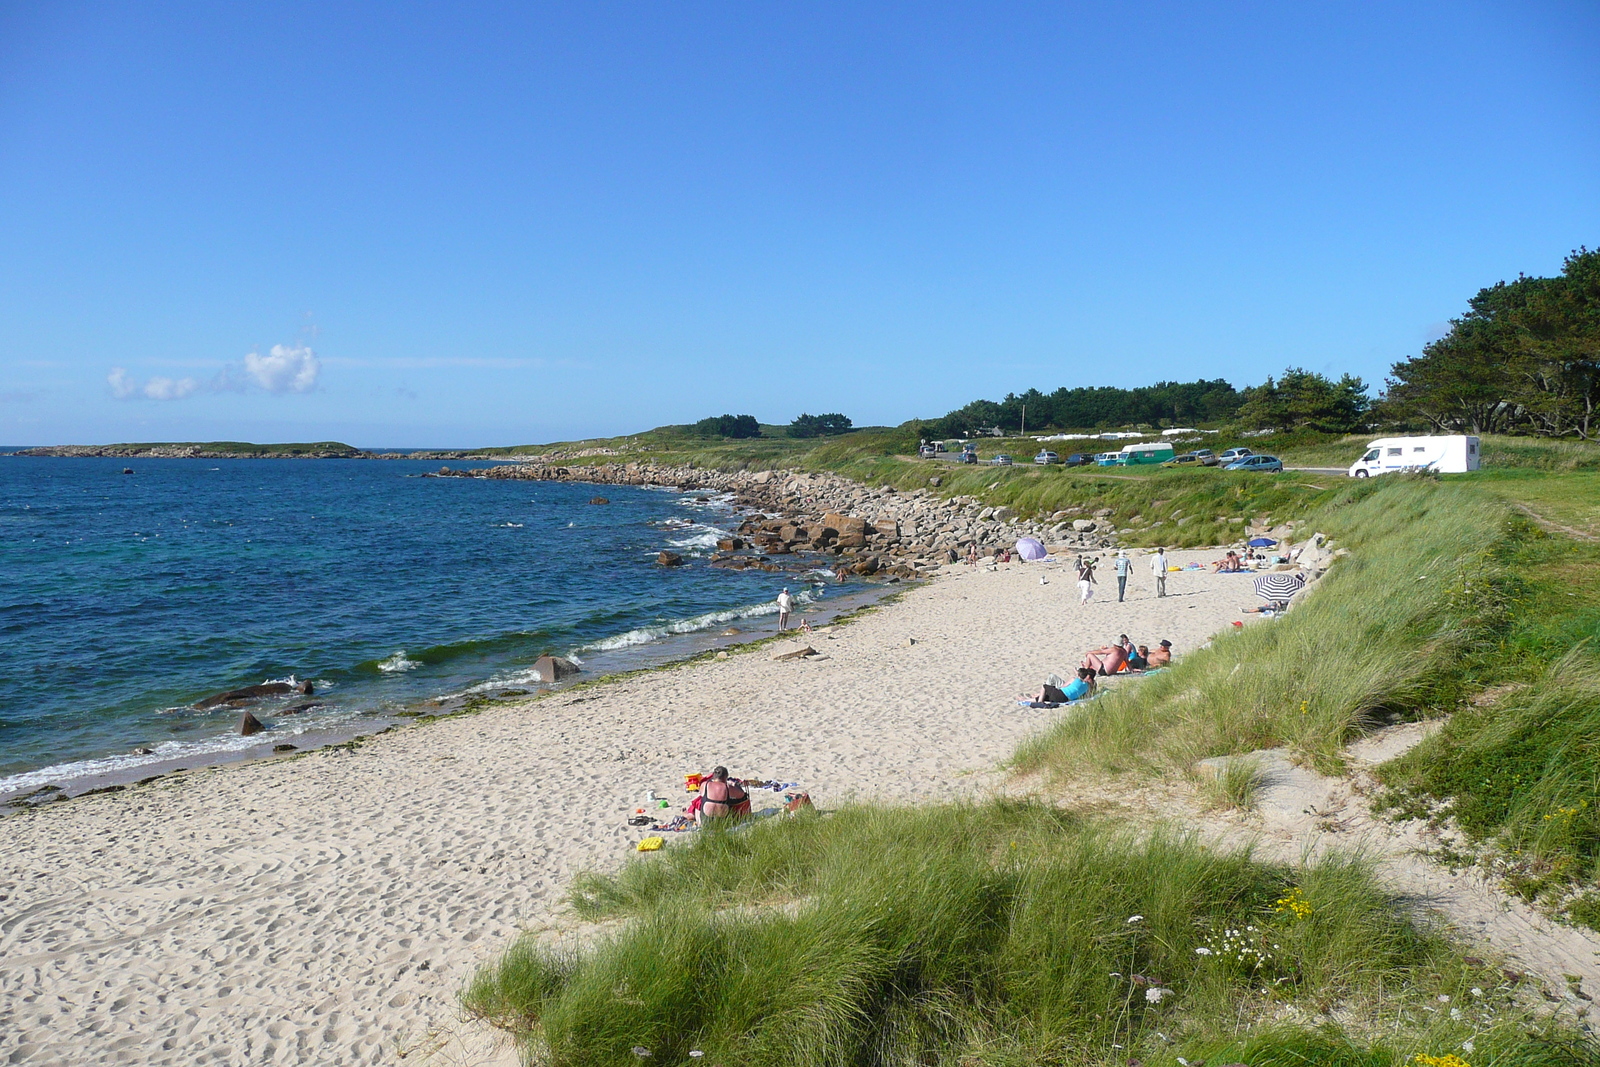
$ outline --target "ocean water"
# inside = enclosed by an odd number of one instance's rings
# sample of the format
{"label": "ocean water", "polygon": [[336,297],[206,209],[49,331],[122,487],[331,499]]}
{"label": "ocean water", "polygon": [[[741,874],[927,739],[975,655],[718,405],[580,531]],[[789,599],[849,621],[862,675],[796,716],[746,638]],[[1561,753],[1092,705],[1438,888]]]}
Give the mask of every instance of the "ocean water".
{"label": "ocean water", "polygon": [[[727,502],[655,488],[423,477],[437,461],[56,459],[0,457],[0,797],[42,784],[184,761],[197,763],[305,735],[354,734],[436,698],[537,687],[531,666],[542,653],[574,655],[591,671],[624,668],[674,634],[709,634],[728,626],[771,626],[772,598],[787,584],[807,603],[841,592],[794,575],[714,569],[705,564],[718,536],[737,521]],[[289,718],[289,699],[268,701],[255,711],[272,729],[254,739],[236,736],[239,710],[196,711],[191,705],[212,693],[270,680],[311,679],[324,706]],[[685,555],[687,566],[668,569],[654,562],[662,548]]]}

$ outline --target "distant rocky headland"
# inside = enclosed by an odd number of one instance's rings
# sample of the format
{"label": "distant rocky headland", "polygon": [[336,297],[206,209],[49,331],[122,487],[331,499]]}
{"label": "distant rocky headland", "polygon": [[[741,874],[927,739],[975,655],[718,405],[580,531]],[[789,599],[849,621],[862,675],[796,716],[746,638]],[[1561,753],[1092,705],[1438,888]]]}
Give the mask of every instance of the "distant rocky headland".
{"label": "distant rocky headland", "polygon": [[1107,515],[1074,509],[1038,519],[1022,519],[1010,508],[989,506],[967,495],[945,498],[934,493],[941,479],[934,475],[929,487],[903,492],[887,485],[874,488],[834,474],[785,470],[732,471],[641,462],[577,465],[548,462],[521,462],[488,468],[457,471],[445,466],[432,476],[674,487],[682,491],[727,494],[745,516],[734,534],[721,542],[711,565],[732,568],[786,569],[783,557],[828,557],[820,561],[861,576],[917,577],[965,555],[974,543],[985,560],[1011,547],[1023,536],[1069,550],[1112,548],[1117,534]]}

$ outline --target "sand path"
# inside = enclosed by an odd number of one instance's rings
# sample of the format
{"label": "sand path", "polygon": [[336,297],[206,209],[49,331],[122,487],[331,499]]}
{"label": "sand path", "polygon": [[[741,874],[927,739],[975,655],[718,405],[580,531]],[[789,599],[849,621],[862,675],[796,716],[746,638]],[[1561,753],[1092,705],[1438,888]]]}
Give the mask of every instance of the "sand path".
{"label": "sand path", "polygon": [[[684,772],[723,762],[735,770],[804,783],[823,806],[854,796],[914,803],[993,788],[996,765],[1053,713],[1018,708],[1011,698],[1122,631],[1147,644],[1165,636],[1181,651],[1197,646],[1252,602],[1248,577],[1191,572],[1171,576],[1168,599],[1155,599],[1141,558],[1128,603],[1116,604],[1114,579],[1083,609],[1064,565],[1012,565],[991,573],[958,567],[896,603],[814,642],[826,658],[773,663],[764,649],[378,737],[358,749],[188,773],[120,793],[89,797],[0,819],[0,1062],[36,1064],[336,1064],[487,1061],[485,1034],[460,1023],[455,996],[472,971],[520,929],[557,920],[564,889],[579,868],[617,866],[642,834],[624,821],[643,789],[670,790]],[[1175,564],[1216,553],[1173,553]]]}

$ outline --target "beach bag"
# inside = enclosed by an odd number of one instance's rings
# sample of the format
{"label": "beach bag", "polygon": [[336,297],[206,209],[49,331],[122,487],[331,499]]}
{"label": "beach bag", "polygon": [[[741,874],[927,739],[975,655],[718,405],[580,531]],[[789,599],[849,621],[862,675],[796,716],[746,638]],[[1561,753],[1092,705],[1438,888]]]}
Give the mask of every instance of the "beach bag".
{"label": "beach bag", "polygon": [[808,793],[802,793],[789,797],[785,809],[787,813],[792,815],[804,810],[815,810],[814,805]]}

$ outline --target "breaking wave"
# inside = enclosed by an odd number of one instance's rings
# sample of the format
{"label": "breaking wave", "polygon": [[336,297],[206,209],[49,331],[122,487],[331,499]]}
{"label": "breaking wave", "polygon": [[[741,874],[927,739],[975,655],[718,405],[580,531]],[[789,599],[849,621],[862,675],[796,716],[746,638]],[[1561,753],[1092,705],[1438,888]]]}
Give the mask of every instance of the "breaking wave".
{"label": "breaking wave", "polygon": [[404,650],[398,650],[394,655],[378,664],[376,669],[385,673],[400,673],[410,671],[421,665],[419,661],[408,659]]}
{"label": "breaking wave", "polygon": [[[777,614],[776,602],[769,601],[759,604],[745,606],[729,610],[711,612],[654,626],[638,628],[578,647],[575,653],[611,651],[646,644],[670,636],[699,632],[743,619]],[[794,594],[795,603],[802,606],[814,603],[816,598],[810,589],[802,589]]]}

